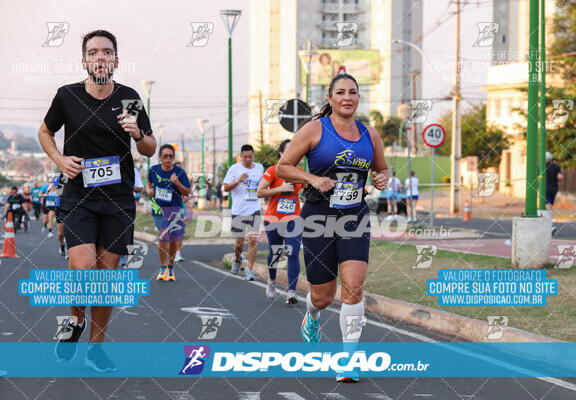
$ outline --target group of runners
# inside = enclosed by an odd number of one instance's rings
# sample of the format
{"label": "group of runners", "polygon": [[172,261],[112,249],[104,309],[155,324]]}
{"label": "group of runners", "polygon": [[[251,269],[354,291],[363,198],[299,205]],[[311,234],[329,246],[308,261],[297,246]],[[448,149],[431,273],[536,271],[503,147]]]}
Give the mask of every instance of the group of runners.
{"label": "group of runners", "polygon": [[60,174],[53,173],[48,175],[46,183],[39,187],[38,182],[34,182],[33,186],[25,185],[21,188],[14,186],[11,188],[10,193],[6,199],[3,216],[6,221],[9,213],[11,213],[13,218],[15,231],[22,229],[27,232],[31,220],[30,215],[33,211],[35,221],[42,222],[42,232],[47,232],[47,238],[53,238],[54,219],[56,221],[60,255],[67,259],[68,257],[63,230],[63,225],[60,211],[59,213],[60,198],[65,178]]}
{"label": "group of runners", "polygon": [[[265,171],[261,164],[254,162],[254,149],[246,144],[240,149],[241,161],[230,167],[223,181],[223,190],[232,194],[232,231],[235,235],[235,260],[230,273],[238,275],[243,265],[242,250],[247,237],[248,247],[245,279],[254,280],[253,268],[256,259],[257,221],[262,217],[269,245],[268,259],[269,273],[266,297],[275,298],[278,261],[284,252],[287,258],[289,288],[286,303],[297,304],[296,285],[300,270],[299,253],[302,246],[309,289],[306,298],[306,312],[301,325],[302,338],[307,342],[317,343],[321,336],[321,313],[335,299],[338,275],[341,281],[340,325],[343,341],[352,352],[359,336],[347,337],[349,319],[365,318],[362,288],[368,264],[370,238],[369,225],[359,223],[370,213],[364,198],[370,171],[373,186],[380,191],[386,189],[389,176],[381,139],[375,129],[354,120],[360,94],[356,80],[351,75],[341,74],[334,77],[329,86],[326,105],[289,140],[282,142],[278,148],[279,162]],[[84,35],[82,45],[82,64],[88,75],[86,80],[59,88],[39,130],[39,140],[42,147],[67,180],[59,197],[58,213],[67,246],[70,269],[118,269],[122,256],[128,255],[133,241],[136,206],[134,199],[135,173],[131,149],[134,145],[139,154],[151,158],[156,152],[156,143],[148,117],[135,90],[111,80],[119,61],[117,39],[108,31],[98,30]],[[185,211],[183,204],[189,194],[191,185],[184,171],[174,164],[175,152],[171,145],[163,145],[158,150],[159,164],[150,168],[145,189],[152,200],[155,225],[159,232],[158,241],[161,268],[155,279],[175,282],[174,263],[184,233]],[[55,353],[60,360],[69,361],[76,355],[78,341],[87,325],[91,324],[90,341],[84,363],[100,372],[114,371],[117,367],[102,348],[112,307],[92,306],[90,322],[86,317],[86,306],[72,306],[67,335],[57,343]],[[298,222],[315,216],[328,217],[320,220],[319,225],[327,224],[333,219],[346,218],[346,230],[319,236],[310,235],[310,226]],[[338,373],[337,380],[344,382],[358,381],[356,372]],[[64,146],[62,151],[56,146],[54,135],[64,126]],[[269,198],[267,209],[261,217],[261,198]],[[308,164],[307,171],[297,166],[305,156]],[[300,194],[305,201],[301,207]],[[346,234],[360,230],[360,234]],[[296,230],[297,234],[285,235]]]}

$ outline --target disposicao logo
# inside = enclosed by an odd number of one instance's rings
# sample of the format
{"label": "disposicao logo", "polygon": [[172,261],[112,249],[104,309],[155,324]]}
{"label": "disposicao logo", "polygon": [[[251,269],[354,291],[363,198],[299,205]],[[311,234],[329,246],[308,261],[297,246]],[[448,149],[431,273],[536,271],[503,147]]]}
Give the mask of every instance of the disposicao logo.
{"label": "disposicao logo", "polygon": [[210,346],[188,345],[187,346],[183,346],[185,354],[185,362],[183,367],[179,373],[179,375],[197,375],[202,373],[206,360],[210,357]]}

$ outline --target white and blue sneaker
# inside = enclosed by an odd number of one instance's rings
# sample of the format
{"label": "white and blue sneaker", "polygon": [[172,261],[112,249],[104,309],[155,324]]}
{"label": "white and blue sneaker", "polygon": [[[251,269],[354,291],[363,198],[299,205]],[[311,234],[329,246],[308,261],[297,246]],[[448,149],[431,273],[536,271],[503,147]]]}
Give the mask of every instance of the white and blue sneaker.
{"label": "white and blue sneaker", "polygon": [[313,320],[310,316],[308,312],[307,312],[303,320],[301,328],[302,337],[306,342],[315,344],[319,342],[321,337],[321,333],[320,320]]}

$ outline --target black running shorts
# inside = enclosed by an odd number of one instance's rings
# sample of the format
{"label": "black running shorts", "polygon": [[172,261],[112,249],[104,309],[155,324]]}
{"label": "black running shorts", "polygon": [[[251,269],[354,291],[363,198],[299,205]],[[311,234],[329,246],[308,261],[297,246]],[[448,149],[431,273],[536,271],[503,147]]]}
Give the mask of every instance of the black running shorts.
{"label": "black running shorts", "polygon": [[260,211],[257,211],[251,215],[244,216],[238,215],[232,215],[232,220],[231,231],[234,237],[243,237],[248,234],[252,232],[258,232],[262,223],[262,219]]}
{"label": "black running shorts", "polygon": [[323,284],[337,279],[340,262],[353,260],[369,263],[370,237],[369,208],[364,200],[360,206],[348,209],[339,209],[331,208],[328,201],[313,202],[305,202],[300,215],[303,221],[303,230],[302,241],[306,272],[308,281],[312,284]]}
{"label": "black running shorts", "polygon": [[114,200],[83,200],[68,198],[62,198],[60,207],[60,217],[64,225],[64,234],[68,248],[83,244],[94,243],[96,247],[101,246],[110,252],[123,255],[129,254],[127,247],[133,245],[134,222],[136,213],[136,205],[133,199],[120,201]]}

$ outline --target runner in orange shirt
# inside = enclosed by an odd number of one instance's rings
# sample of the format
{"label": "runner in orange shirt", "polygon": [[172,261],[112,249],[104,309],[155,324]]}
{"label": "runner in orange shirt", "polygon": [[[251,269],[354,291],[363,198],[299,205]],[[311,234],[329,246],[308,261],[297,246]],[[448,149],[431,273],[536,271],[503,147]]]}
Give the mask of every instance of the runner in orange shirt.
{"label": "runner in orange shirt", "polygon": [[[257,194],[258,198],[271,197],[264,218],[264,225],[269,245],[268,261],[269,278],[266,292],[267,298],[274,299],[276,294],[276,279],[278,263],[284,250],[288,260],[288,271],[289,289],[286,304],[297,304],[296,288],[300,270],[300,262],[299,257],[302,234],[302,226],[300,218],[299,192],[304,185],[300,184],[292,184],[276,176],[276,165],[268,168],[258,186]],[[277,150],[280,157],[289,146],[290,140],[283,140]]]}

